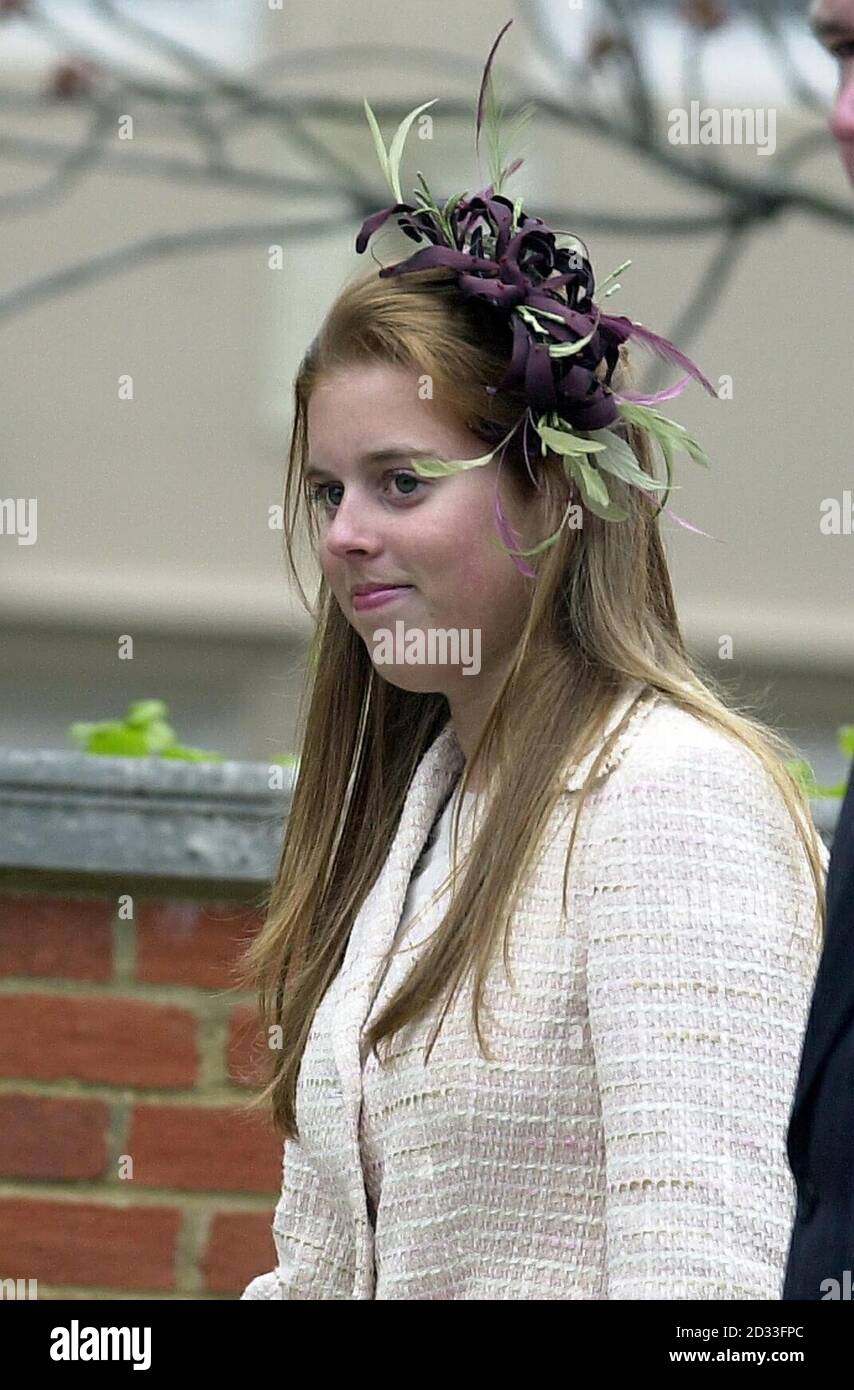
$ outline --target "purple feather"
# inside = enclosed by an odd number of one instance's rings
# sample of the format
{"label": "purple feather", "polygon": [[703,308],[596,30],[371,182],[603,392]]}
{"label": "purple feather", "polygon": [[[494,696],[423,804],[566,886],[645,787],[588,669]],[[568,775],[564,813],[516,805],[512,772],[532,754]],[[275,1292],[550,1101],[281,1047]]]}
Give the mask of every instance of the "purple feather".
{"label": "purple feather", "polygon": [[638,323],[621,317],[612,320],[611,316],[603,315],[600,321],[604,326],[629,325],[628,337],[643,344],[667,362],[679,365],[704,387],[707,392],[717,398],[717,392],[696,364],[671,342],[667,339]]}
{"label": "purple feather", "polygon": [[476,154],[479,158],[479,139],[483,118],[486,93],[495,52],[504,34],[514,21],[510,18],[502,29],[495,40],[490,51],[484,70],[478,98],[476,124]]}
{"label": "purple feather", "polygon": [[[509,550],[515,551],[518,544],[518,537],[511,527],[502,508],[500,499],[498,478],[496,478],[495,495],[495,510],[497,526],[502,539]],[[512,554],[511,558],[519,571],[528,578],[536,579],[537,575],[535,571],[522,556]]]}
{"label": "purple feather", "polygon": [[693,378],[689,375],[682,378],[674,385],[652,394],[637,393],[633,392],[613,393],[617,401],[644,405],[653,405],[674,398],[683,392]]}
{"label": "purple feather", "polygon": [[710,539],[718,541],[719,539],[712,536],[699,528],[694,526],[681,518],[668,507],[663,508],[667,515],[671,517],[681,526],[691,531],[705,536]]}

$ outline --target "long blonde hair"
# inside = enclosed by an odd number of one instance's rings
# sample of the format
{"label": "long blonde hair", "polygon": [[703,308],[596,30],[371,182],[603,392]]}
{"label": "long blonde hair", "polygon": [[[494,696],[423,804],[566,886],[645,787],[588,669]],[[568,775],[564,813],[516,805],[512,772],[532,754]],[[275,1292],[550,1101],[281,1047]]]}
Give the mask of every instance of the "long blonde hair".
{"label": "long blonde hair", "polygon": [[[303,514],[316,546],[316,523],[303,474],[307,450],[307,405],[316,383],[341,366],[381,363],[402,366],[432,378],[434,391],[475,431],[486,422],[509,429],[526,405],[518,394],[485,395],[484,383],[496,384],[505,371],[510,350],[509,329],[490,307],[462,298],[447,271],[432,270],[381,279],[374,271],[344,287],[301,363],[294,387],[294,418],[284,496],[286,558],[303,603],[317,621],[298,717],[300,764],[276,876],[264,903],[266,922],[239,962],[239,986],[257,989],[262,1032],[277,1031],[267,1081],[248,1106],[271,1105],[274,1125],[283,1138],[298,1138],[295,1097],[300,1064],[314,1013],[343,960],[351,927],[388,854],[416,766],[450,716],[445,695],[404,691],[378,676],[365,645],[321,578],[316,611],[307,598],[297,570],[295,538]],[[751,714],[687,654],[680,631],[667,564],[651,495],[609,479],[610,494],[630,512],[627,520],[614,524],[585,511],[581,528],[567,531],[537,557],[530,609],[510,666],[461,780],[463,792],[480,757],[494,771],[486,813],[443,921],[427,950],[367,1032],[372,1047],[421,1016],[441,997],[445,1005],[426,1052],[428,1059],[446,1011],[470,970],[474,972],[473,1017],[479,1043],[483,983],[501,933],[505,952],[512,914],[561,791],[560,769],[590,749],[620,693],[636,681],[750,748],[777,785],[808,857],[816,889],[816,920],[819,942],[824,934],[823,869],[808,799],[785,765],[798,749]],[[539,488],[553,519],[544,537],[557,529],[572,493],[558,456],[537,459]],[[607,739],[581,790],[566,860],[564,893],[581,810],[601,764],[633,709]],[[517,449],[508,447],[502,469],[524,496],[535,487]],[[626,435],[646,473],[655,474],[647,437],[628,426]],[[613,384],[631,382],[625,351]]]}

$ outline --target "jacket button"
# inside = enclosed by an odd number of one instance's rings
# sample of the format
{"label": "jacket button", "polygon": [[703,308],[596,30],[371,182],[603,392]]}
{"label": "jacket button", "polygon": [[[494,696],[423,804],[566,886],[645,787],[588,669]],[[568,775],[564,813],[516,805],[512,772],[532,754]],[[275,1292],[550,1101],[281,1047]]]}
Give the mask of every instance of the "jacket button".
{"label": "jacket button", "polygon": [[807,1178],[798,1190],[798,1195],[796,1215],[798,1220],[805,1221],[809,1220],[815,1209],[817,1202],[817,1194],[814,1184]]}

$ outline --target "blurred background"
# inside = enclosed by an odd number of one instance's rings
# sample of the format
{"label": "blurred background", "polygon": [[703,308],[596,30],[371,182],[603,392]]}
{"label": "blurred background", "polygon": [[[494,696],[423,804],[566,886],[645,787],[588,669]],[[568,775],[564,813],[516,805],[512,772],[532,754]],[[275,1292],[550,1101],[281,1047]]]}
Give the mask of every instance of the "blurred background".
{"label": "blurred background", "polygon": [[[435,97],[430,140],[411,133],[401,177],[408,197],[418,167],[440,195],[479,188],[474,152],[474,94],[492,40],[512,16],[493,74],[506,107],[537,103],[508,194],[588,244],[598,280],[631,257],[609,306],[675,338],[722,391],[716,402],[693,386],[669,409],[708,448],[710,471],[679,457],[671,507],[712,539],[667,520],[664,525],[684,630],[691,649],[769,722],[792,736],[823,782],[839,782],[848,767],[835,733],[854,718],[854,535],[822,533],[822,502],[833,498],[852,515],[851,269],[854,199],[827,125],[837,67],[807,30],[806,3],[482,0],[477,4],[274,0],[4,0],[0,5],[0,517],[0,745],[67,748],[70,722],[122,716],[133,699],[163,698],[184,742],[260,761],[295,750],[295,717],[311,624],[287,576],[275,511],[281,501],[295,368],[338,288],[369,265],[353,248],[363,216],[389,203],[361,103],[367,95],[387,139],[410,108]],[[673,143],[672,110],[751,108],[765,144]],[[37,499],[37,535],[14,534],[3,499]],[[391,227],[372,243],[386,264],[413,248]],[[645,368],[639,387],[673,381]],[[124,636],[133,637],[133,660],[119,658]]]}

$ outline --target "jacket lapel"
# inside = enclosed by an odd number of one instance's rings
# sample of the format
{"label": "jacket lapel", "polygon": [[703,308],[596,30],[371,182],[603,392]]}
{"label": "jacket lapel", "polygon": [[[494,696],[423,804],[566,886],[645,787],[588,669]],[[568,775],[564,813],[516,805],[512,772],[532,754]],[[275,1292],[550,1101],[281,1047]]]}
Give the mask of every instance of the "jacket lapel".
{"label": "jacket lapel", "polygon": [[[437,813],[464,767],[466,760],[450,720],[421,759],[406,795],[400,821],[384,866],[355,919],[341,971],[331,1041],[334,1059],[339,1074],[345,1111],[349,1199],[356,1226],[356,1267],[352,1298],[367,1299],[373,1295],[373,1233],[368,1214],[366,1190],[360,1152],[359,1131],[362,1097],[362,1069],[366,1054],[361,1034],[372,1005],[378,979],[398,927],[412,873]],[[604,742],[645,687],[636,681],[617,699],[599,739],[583,758],[567,765],[564,788],[579,790]],[[597,777],[604,777],[618,762],[637,723],[634,715],[600,769]],[[656,703],[656,696],[640,705],[646,710]]]}
{"label": "jacket lapel", "polygon": [[408,789],[400,821],[383,868],[356,917],[341,972],[340,989],[331,1042],[341,1084],[346,1117],[351,1206],[357,1226],[357,1254],[353,1299],[370,1298],[373,1279],[373,1234],[369,1220],[359,1141],[364,1052],[360,1035],[369,1012],[375,984],[396,931],[404,905],[411,874],[438,811],[466,762],[451,722],[447,723],[421,759]]}

